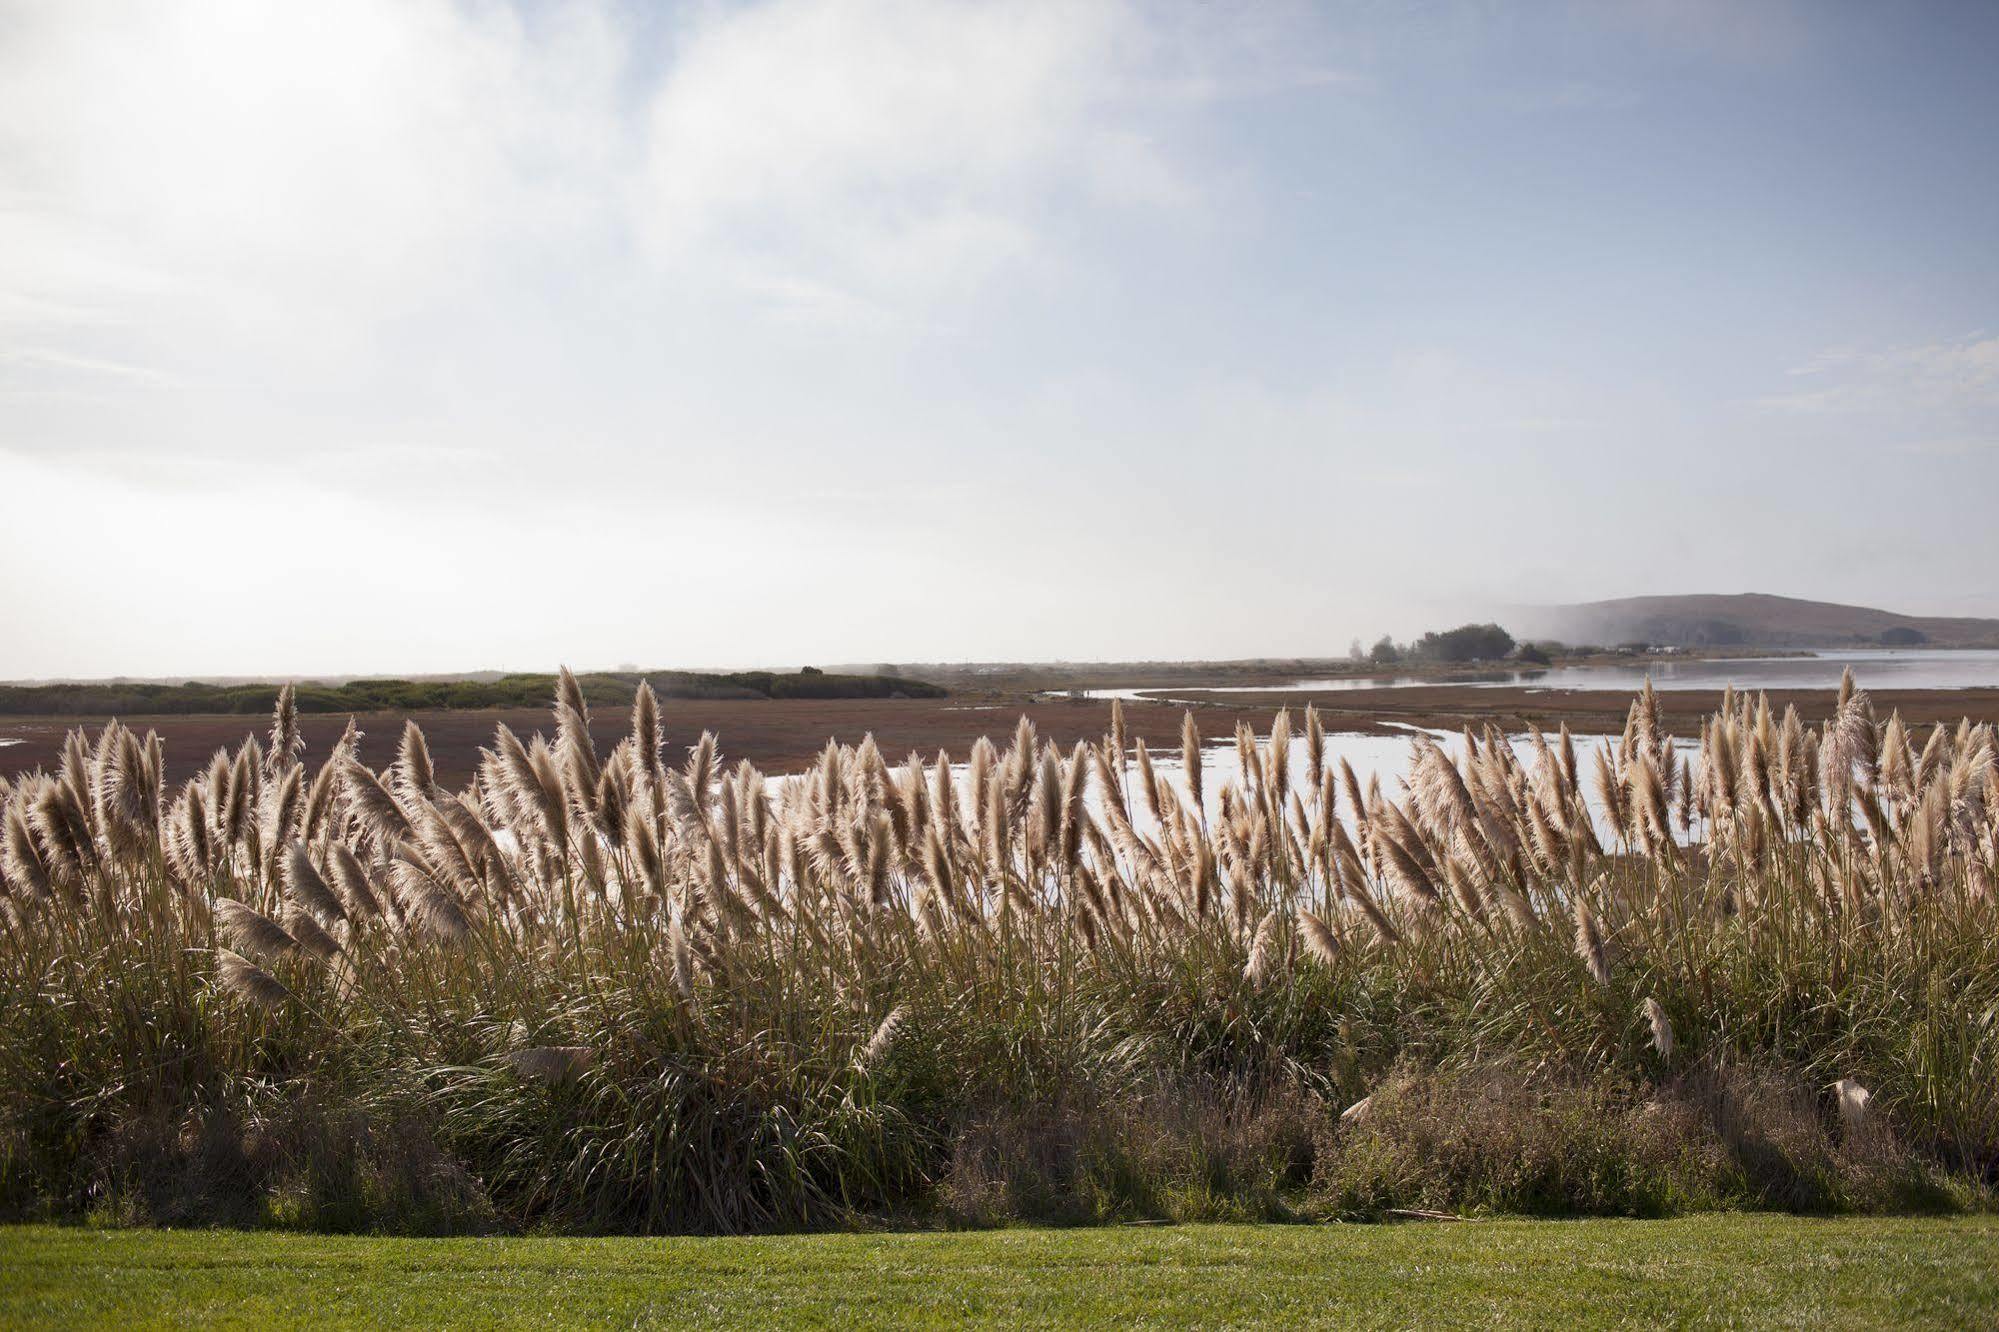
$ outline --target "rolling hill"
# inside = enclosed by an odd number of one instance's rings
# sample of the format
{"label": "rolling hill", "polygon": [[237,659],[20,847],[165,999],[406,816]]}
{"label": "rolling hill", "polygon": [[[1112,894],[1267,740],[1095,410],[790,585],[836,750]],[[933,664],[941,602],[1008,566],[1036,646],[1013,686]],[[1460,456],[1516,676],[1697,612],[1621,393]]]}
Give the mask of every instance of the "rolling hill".
{"label": "rolling hill", "polygon": [[1611,644],[1633,642],[1685,647],[1747,646],[1781,648],[1876,646],[1999,647],[1999,619],[1913,616],[1884,610],[1755,593],[1633,597],[1569,605],[1518,607],[1507,622],[1529,637],[1553,637],[1567,642]]}

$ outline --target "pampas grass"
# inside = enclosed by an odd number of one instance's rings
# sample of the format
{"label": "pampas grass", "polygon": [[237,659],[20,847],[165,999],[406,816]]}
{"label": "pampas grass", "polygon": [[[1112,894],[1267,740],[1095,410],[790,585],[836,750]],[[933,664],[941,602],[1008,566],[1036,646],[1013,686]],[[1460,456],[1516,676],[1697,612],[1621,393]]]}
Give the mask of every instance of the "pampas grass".
{"label": "pampas grass", "polygon": [[1643,1002],[1641,1010],[1650,1030],[1652,1047],[1662,1060],[1671,1061],[1675,1048],[1675,1038],[1667,1013],[1656,998],[1648,996]]}
{"label": "pampas grass", "polygon": [[275,1009],[291,997],[289,990],[271,975],[246,958],[226,948],[219,948],[215,950],[216,976],[220,986],[246,1003],[261,1009]]}
{"label": "pampas grass", "polygon": [[1602,985],[1608,985],[1611,979],[1609,954],[1601,929],[1584,896],[1579,894],[1574,898],[1573,907],[1575,922],[1575,951],[1584,964],[1593,980]]}
{"label": "pampas grass", "polygon": [[1299,933],[1308,951],[1321,962],[1331,965],[1337,961],[1340,950],[1340,941],[1322,918],[1310,911],[1300,908],[1297,918]]}
{"label": "pampas grass", "polygon": [[300,943],[291,933],[241,901],[221,897],[213,905],[214,918],[242,947],[255,956],[267,960],[296,950]]}
{"label": "pampas grass", "polygon": [[1281,717],[1267,738],[1244,731],[1235,774],[1205,768],[1197,720],[1184,718],[1178,785],[1122,727],[1059,749],[1026,722],[958,768],[946,753],[891,768],[872,741],[828,745],[807,774],[773,783],[702,735],[681,769],[665,768],[659,702],[640,689],[626,739],[599,755],[580,688],[564,674],[550,741],[499,727],[466,791],[440,790],[422,732],[407,726],[388,771],[366,768],[349,733],[312,770],[282,703],[267,746],[251,740],[176,791],[162,790],[160,742],[117,726],[67,743],[60,767],[0,787],[0,1187],[60,1209],[97,1167],[92,1147],[143,1116],[280,1116],[305,1103],[415,1118],[513,1222],[726,1230],[802,1224],[922,1206],[964,1126],[999,1108],[1148,1104],[1161,1093],[1360,1106],[1397,1061],[1509,1057],[1638,1082],[1732,1061],[1783,1067],[1827,1093],[1814,1113],[1886,1125],[1933,1160],[1972,1172],[1999,1167],[1999,1028],[1999,805],[1992,728],[1880,726],[1857,686],[1822,728],[1739,695],[1702,726],[1696,762],[1677,760],[1654,697],[1640,696],[1621,736],[1586,753],[1567,732],[1518,754],[1498,732],[1415,742],[1407,791],[1362,784],[1308,708],[1296,766]]}
{"label": "pampas grass", "polygon": [[899,1005],[888,1013],[856,1056],[856,1066],[863,1071],[875,1068],[883,1061],[894,1044],[908,1016],[908,1008],[904,1005]]}

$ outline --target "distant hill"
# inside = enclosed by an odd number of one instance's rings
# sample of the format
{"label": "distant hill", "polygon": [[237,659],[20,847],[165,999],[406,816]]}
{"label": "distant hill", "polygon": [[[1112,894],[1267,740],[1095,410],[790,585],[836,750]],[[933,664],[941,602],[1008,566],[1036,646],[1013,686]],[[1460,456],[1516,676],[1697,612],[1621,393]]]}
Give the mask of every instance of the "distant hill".
{"label": "distant hill", "polygon": [[1782,648],[1882,646],[1999,647],[1999,619],[1911,616],[1878,609],[1753,593],[1732,595],[1644,596],[1570,605],[1518,607],[1506,622],[1524,637],[1555,638],[1570,643],[1611,644],[1634,642],[1683,647],[1759,647]]}

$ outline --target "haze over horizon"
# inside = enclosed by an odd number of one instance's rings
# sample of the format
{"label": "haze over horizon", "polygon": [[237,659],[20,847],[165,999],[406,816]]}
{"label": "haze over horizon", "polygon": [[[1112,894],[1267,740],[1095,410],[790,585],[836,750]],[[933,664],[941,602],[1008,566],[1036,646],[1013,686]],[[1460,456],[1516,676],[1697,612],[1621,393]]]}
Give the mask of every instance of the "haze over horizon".
{"label": "haze over horizon", "polygon": [[0,678],[415,673],[507,668],[1326,655],[1520,603],[1749,590],[1938,615],[1999,615],[1999,268],[1996,264],[1999,5],[1749,3],[1194,5],[797,0],[669,5],[354,0],[340,5],[0,3]]}

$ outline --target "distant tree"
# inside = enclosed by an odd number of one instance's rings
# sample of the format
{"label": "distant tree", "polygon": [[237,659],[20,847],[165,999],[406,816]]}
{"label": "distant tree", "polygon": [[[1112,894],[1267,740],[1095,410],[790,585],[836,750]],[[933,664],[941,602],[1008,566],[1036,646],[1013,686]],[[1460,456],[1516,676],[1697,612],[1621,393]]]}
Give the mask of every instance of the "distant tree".
{"label": "distant tree", "polygon": [[1540,666],[1551,665],[1551,656],[1541,645],[1530,642],[1519,645],[1515,653],[1515,659],[1524,664]]}
{"label": "distant tree", "polygon": [[1921,645],[1929,642],[1927,634],[1920,630],[1907,626],[1894,626],[1882,632],[1879,636],[1879,641],[1886,646],[1900,647]]}
{"label": "distant tree", "polygon": [[1367,655],[1359,638],[1355,637],[1351,641],[1348,655],[1351,660],[1358,663],[1366,660]]}
{"label": "distant tree", "polygon": [[1463,625],[1440,633],[1434,631],[1427,633],[1413,646],[1414,654],[1419,660],[1449,663],[1503,659],[1514,650],[1515,641],[1507,631],[1495,623]]}
{"label": "distant tree", "polygon": [[820,668],[809,666],[805,666],[800,669],[800,674],[806,676],[817,676],[825,674]]}
{"label": "distant tree", "polygon": [[1383,635],[1373,646],[1367,655],[1374,664],[1394,664],[1401,660],[1401,653],[1389,635]]}
{"label": "distant tree", "polygon": [[887,678],[898,679],[902,677],[901,668],[895,663],[882,663],[877,665],[875,673],[880,676]]}

